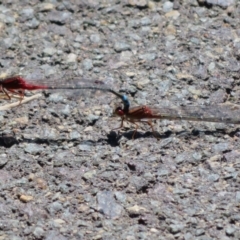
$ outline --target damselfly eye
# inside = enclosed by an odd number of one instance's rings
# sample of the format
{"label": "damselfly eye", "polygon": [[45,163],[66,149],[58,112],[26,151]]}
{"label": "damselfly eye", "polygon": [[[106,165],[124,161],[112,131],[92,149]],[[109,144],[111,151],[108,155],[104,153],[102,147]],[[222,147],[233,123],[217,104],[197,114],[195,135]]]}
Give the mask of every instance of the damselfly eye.
{"label": "damselfly eye", "polygon": [[121,107],[117,107],[115,111],[115,114],[119,116],[123,116],[124,114],[124,112],[122,108]]}

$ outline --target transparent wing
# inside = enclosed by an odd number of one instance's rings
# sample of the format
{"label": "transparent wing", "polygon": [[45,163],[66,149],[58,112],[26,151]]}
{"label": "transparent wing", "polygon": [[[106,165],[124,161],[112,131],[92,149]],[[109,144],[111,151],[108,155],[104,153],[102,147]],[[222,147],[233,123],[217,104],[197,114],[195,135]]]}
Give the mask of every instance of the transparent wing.
{"label": "transparent wing", "polygon": [[[33,85],[37,87],[34,89],[42,89],[57,90],[60,94],[60,92],[71,98],[87,97],[91,96],[98,97],[102,95],[105,96],[109,96],[111,95],[107,93],[110,93],[116,96],[122,100],[123,96],[118,92],[117,87],[115,83],[114,78],[106,78],[102,79],[98,78],[88,78],[77,76],[72,72],[66,72],[62,74],[54,75],[49,75],[48,77],[44,77],[45,75],[42,70],[36,70],[21,76],[23,80],[26,84],[24,90],[33,90]],[[4,86],[6,90],[8,86],[13,86],[13,83],[9,83]],[[14,88],[14,92],[18,92],[18,88]],[[2,79],[2,84],[4,84],[5,79]],[[12,91],[10,94],[14,95]],[[107,101],[106,97],[105,98],[105,102]]]}
{"label": "transparent wing", "polygon": [[174,120],[176,119],[180,120],[201,121],[216,122],[220,122],[236,124],[240,124],[240,106],[235,104],[227,103],[219,105],[212,105],[206,106],[202,105],[194,106],[171,106],[167,107],[149,108],[151,111],[151,117],[149,118],[154,118]]}

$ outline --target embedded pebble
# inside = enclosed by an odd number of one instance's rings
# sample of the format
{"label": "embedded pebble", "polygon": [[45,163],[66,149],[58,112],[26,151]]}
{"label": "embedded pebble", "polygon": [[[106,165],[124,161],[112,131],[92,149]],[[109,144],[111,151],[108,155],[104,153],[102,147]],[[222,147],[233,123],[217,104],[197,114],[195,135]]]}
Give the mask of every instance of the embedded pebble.
{"label": "embedded pebble", "polygon": [[60,11],[53,11],[49,12],[49,13],[47,17],[48,18],[50,22],[52,22],[60,24],[64,24],[68,22],[69,20],[70,22],[71,14],[70,12]]}
{"label": "embedded pebble", "polygon": [[73,63],[77,61],[77,55],[73,53],[71,53],[67,55],[66,62],[69,63]]}
{"label": "embedded pebble", "polygon": [[148,6],[147,5],[147,0],[128,0],[128,3],[133,6],[142,7]]}
{"label": "embedded pebble", "polygon": [[54,4],[50,3],[40,3],[38,6],[39,11],[44,12],[45,11],[49,11],[53,9],[54,9],[55,5],[54,7]]}
{"label": "embedded pebble", "polygon": [[173,3],[169,1],[166,1],[163,5],[163,11],[166,12],[170,12],[173,8]]}
{"label": "embedded pebble", "polygon": [[39,154],[43,152],[44,151],[44,147],[40,146],[37,144],[26,144],[28,145],[24,148],[25,152],[33,155]]}
{"label": "embedded pebble", "polygon": [[3,167],[9,160],[6,154],[1,154],[0,157],[0,167]]}
{"label": "embedded pebble", "polygon": [[22,17],[26,20],[32,19],[34,16],[34,9],[30,8],[25,8],[21,10],[20,13]]}
{"label": "embedded pebble", "polygon": [[44,56],[48,56],[49,57],[53,56],[56,52],[56,49],[51,47],[46,47],[48,48],[43,49],[43,52]]}
{"label": "embedded pebble", "polygon": [[124,51],[131,50],[131,48],[129,44],[122,42],[116,42],[114,46],[114,48],[116,52],[120,52]]}
{"label": "embedded pebble", "polygon": [[105,192],[99,192],[97,195],[98,206],[98,210],[104,214],[105,215],[113,219],[119,217],[123,210],[123,208],[117,203],[116,202],[113,196],[112,192],[108,191],[103,191]]}
{"label": "embedded pebble", "polygon": [[19,199],[23,202],[25,202],[25,203],[33,200],[35,198],[31,197],[33,196],[21,195]]}
{"label": "embedded pebble", "polygon": [[96,34],[92,34],[90,37],[91,42],[93,43],[97,43],[97,44],[101,42],[101,38],[100,35]]}
{"label": "embedded pebble", "polygon": [[226,228],[226,234],[229,236],[233,236],[234,232],[236,231],[235,227],[234,227],[230,225],[229,224]]}
{"label": "embedded pebble", "polygon": [[37,239],[41,239],[44,235],[45,231],[40,227],[36,227],[33,232],[33,234]]}
{"label": "embedded pebble", "polygon": [[169,231],[174,234],[178,233],[185,227],[183,225],[179,224],[171,224],[169,227]]}
{"label": "embedded pebble", "polygon": [[236,202],[239,203],[240,203],[240,191],[237,191],[236,194]]}
{"label": "embedded pebble", "polygon": [[91,70],[93,67],[93,63],[91,59],[85,59],[82,64],[84,69],[87,70]]}

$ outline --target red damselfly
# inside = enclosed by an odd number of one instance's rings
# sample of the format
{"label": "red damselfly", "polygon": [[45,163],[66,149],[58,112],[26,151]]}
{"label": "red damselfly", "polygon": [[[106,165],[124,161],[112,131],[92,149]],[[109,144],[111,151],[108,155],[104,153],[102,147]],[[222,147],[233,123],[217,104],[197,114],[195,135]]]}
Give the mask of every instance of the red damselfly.
{"label": "red damselfly", "polygon": [[155,137],[157,137],[154,132],[153,124],[151,119],[157,119],[180,120],[198,121],[215,122],[220,122],[234,124],[240,124],[240,105],[232,104],[228,103],[230,104],[213,105],[183,106],[160,107],[140,106],[130,108],[126,110],[121,107],[116,108],[114,113],[121,118],[121,125],[118,129],[123,128],[123,122],[126,121],[135,124],[136,127],[132,137],[133,139],[138,128],[138,123],[143,123],[148,124],[151,128]]}

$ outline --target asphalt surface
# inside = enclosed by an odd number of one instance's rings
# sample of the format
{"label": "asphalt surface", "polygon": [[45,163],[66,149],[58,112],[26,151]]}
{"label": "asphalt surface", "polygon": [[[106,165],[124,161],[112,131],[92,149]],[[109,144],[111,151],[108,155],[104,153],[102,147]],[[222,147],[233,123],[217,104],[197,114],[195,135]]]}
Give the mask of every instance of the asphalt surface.
{"label": "asphalt surface", "polygon": [[[140,124],[133,140],[132,136],[136,126],[125,121],[123,130],[111,130],[120,126],[120,118],[112,117],[113,109],[122,102],[112,94],[88,91],[49,91],[42,91],[42,97],[10,109],[0,112],[1,127],[0,146],[0,240],[41,239],[53,240],[78,239],[170,239],[199,240],[222,239],[240,239],[240,183],[239,179],[240,163],[240,136],[239,125],[230,124],[173,120],[157,120],[152,122],[158,138],[153,137],[151,128],[146,124]],[[42,79],[43,82],[56,85],[69,83],[72,76],[79,79],[99,80],[128,96],[132,107],[143,105],[154,107],[184,106],[195,105],[211,106],[221,104],[240,104],[239,70],[240,48],[240,5],[238,1],[189,1],[159,1],[135,0],[115,1],[17,1],[1,1],[0,8],[0,77],[19,74],[30,80]],[[1,106],[18,100],[1,100]],[[27,97],[35,94],[27,91]],[[240,116],[232,116],[239,120]]]}

